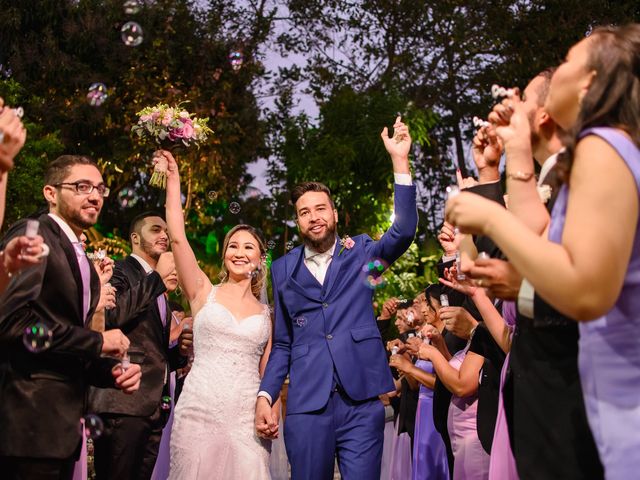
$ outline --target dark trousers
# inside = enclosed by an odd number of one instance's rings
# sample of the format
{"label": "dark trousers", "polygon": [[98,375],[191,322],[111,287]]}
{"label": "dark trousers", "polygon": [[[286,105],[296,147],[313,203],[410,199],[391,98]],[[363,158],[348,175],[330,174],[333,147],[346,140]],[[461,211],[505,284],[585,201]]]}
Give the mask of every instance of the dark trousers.
{"label": "dark trousers", "polygon": [[147,480],[151,478],[157,457],[162,433],[163,422],[161,420],[162,414],[159,409],[150,417],[139,417],[110,414],[101,414],[104,424],[104,433],[94,441],[95,449],[94,458],[97,480],[125,479],[136,480]]}
{"label": "dark trousers", "polygon": [[31,458],[29,457],[0,457],[0,478],[8,480],[72,480],[75,461],[75,455],[71,458],[65,459]]}
{"label": "dark trousers", "polygon": [[376,479],[380,477],[384,426],[384,407],[378,398],[360,402],[354,402],[344,393],[336,391],[332,393],[327,405],[319,411],[300,414],[288,414],[285,421],[285,444],[292,471],[292,480],[333,480],[334,464],[336,456],[342,478],[346,480]]}

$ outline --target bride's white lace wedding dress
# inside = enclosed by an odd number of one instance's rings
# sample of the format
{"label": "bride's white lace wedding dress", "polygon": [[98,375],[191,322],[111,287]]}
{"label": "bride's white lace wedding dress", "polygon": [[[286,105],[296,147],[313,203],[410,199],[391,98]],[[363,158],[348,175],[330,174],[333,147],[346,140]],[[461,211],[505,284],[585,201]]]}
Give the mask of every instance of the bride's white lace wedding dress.
{"label": "bride's white lace wedding dress", "polygon": [[170,479],[181,480],[205,479],[210,480],[258,480],[269,479],[269,442],[261,439],[255,433],[254,420],[255,404],[260,382],[259,373],[259,362],[271,332],[268,305],[263,313],[252,315],[244,319],[236,319],[226,307],[215,301],[217,286],[213,286],[205,304],[197,314],[194,323],[194,363],[185,383],[175,410],[170,449]]}

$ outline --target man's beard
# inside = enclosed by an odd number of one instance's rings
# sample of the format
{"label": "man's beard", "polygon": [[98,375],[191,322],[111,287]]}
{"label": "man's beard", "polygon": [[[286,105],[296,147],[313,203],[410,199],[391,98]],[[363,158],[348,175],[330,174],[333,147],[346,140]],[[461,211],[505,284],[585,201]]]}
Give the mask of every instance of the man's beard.
{"label": "man's beard", "polygon": [[151,242],[146,241],[144,237],[143,238],[141,234],[140,240],[141,240],[140,246],[141,250],[145,253],[151,258],[157,261],[160,257],[161,253],[154,251],[154,244]]}
{"label": "man's beard", "polygon": [[[97,222],[83,218],[80,210],[76,211],[69,208],[66,204],[61,202],[58,208],[58,212],[63,219],[68,223],[80,228],[81,230],[85,230],[90,228]],[[98,212],[99,215],[99,209]]]}
{"label": "man's beard", "polygon": [[327,224],[327,229],[325,235],[318,239],[313,239],[305,235],[301,231],[300,234],[305,245],[311,249],[316,252],[322,253],[327,251],[333,246],[335,242],[336,230],[336,224],[335,222],[331,224]]}

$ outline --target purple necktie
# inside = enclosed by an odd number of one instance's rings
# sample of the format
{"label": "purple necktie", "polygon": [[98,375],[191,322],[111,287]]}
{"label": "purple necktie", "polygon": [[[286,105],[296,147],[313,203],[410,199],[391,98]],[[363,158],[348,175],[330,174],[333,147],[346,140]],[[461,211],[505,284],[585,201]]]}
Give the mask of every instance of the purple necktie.
{"label": "purple necktie", "polygon": [[86,324],[89,309],[91,293],[90,286],[90,265],[82,244],[81,242],[73,242],[74,248],[75,249],[81,274],[83,286],[83,320]]}
{"label": "purple necktie", "polygon": [[167,314],[166,316],[167,310],[167,306],[164,293],[163,295],[162,293],[161,295],[157,297],[157,303],[161,319],[163,326],[166,326]]}

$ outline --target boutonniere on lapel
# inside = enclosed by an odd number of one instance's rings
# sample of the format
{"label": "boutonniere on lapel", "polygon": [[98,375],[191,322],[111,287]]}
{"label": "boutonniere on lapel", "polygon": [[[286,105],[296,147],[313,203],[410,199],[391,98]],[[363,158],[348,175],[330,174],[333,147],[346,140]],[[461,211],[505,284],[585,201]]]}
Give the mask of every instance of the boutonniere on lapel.
{"label": "boutonniere on lapel", "polygon": [[355,244],[354,240],[353,240],[350,236],[346,235],[340,240],[341,249],[338,254],[339,257],[343,252],[346,248],[346,250],[350,250]]}

